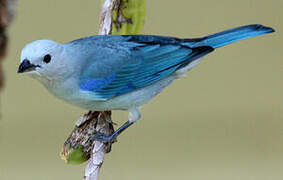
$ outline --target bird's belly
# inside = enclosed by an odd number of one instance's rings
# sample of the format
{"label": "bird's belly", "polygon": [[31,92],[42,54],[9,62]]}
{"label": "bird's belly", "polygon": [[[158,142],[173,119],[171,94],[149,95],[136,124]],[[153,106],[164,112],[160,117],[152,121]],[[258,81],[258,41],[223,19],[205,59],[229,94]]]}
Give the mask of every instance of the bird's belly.
{"label": "bird's belly", "polygon": [[147,103],[163,90],[166,87],[172,83],[176,78],[176,76],[170,76],[164,79],[144,88],[139,89],[132,92],[128,93],[115,97],[111,98],[107,100],[95,100],[89,96],[82,92],[80,94],[79,92],[77,96],[72,97],[64,98],[64,100],[71,104],[78,106],[84,109],[91,110],[103,111],[110,110],[125,110],[129,109],[133,107],[138,107],[143,105]]}

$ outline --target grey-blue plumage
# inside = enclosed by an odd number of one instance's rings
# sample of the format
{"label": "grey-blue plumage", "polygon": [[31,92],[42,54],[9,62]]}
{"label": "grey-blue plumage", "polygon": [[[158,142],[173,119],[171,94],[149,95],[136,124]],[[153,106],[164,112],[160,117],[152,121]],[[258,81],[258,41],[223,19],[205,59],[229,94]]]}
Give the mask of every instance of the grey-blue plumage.
{"label": "grey-blue plumage", "polygon": [[101,140],[110,141],[127,127],[140,118],[139,107],[147,103],[175,80],[184,74],[198,63],[200,58],[206,55],[219,47],[244,39],[268,33],[275,31],[271,28],[256,24],[244,26],[228,30],[201,38],[191,39],[183,39],[171,37],[144,35],[133,35],[121,36],[117,35],[95,36],[87,37],[64,44],[59,44],[53,41],[43,40],[32,42],[23,49],[21,57],[21,63],[18,72],[27,72],[37,79],[53,94],[57,97],[67,102],[78,106],[87,109],[104,111],[117,109],[129,111],[129,121],[110,137],[100,137]]}

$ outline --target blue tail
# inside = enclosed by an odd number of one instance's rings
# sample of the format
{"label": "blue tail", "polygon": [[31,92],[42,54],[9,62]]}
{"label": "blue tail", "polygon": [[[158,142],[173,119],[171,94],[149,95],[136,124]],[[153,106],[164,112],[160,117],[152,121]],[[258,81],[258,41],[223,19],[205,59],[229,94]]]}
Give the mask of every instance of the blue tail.
{"label": "blue tail", "polygon": [[185,39],[185,43],[183,43],[192,47],[206,46],[210,46],[214,48],[218,48],[237,41],[249,38],[256,36],[274,32],[274,29],[259,24],[256,24],[252,25],[248,25],[235,28],[224,31],[211,35],[202,38],[190,39]]}

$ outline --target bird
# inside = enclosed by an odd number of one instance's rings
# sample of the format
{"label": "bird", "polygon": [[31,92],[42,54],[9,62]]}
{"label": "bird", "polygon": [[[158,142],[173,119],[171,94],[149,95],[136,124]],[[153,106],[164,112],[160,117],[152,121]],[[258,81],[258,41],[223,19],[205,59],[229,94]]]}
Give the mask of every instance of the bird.
{"label": "bird", "polygon": [[66,102],[87,110],[105,111],[110,110],[123,110],[128,111],[128,120],[111,135],[99,134],[93,137],[94,140],[105,142],[113,142],[125,130],[140,119],[141,116],[140,107],[146,104],[167,87],[174,81],[185,75],[188,71],[199,63],[202,57],[212,52],[218,48],[235,42],[241,40],[265,34],[275,32],[273,28],[264,26],[259,24],[253,24],[234,28],[203,37],[186,39],[166,36],[150,35],[96,35],[82,38],[62,44],[56,42],[51,40],[36,40],[26,45],[22,50],[20,60],[20,64],[17,72],[27,74],[41,83],[52,94],[56,97]]}

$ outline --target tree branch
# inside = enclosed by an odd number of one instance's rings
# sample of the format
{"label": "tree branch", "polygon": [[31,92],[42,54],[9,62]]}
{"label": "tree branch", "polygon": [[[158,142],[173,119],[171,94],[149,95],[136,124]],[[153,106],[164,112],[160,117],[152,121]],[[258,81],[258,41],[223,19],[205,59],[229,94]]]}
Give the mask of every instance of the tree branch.
{"label": "tree branch", "polygon": [[[91,157],[89,160],[85,170],[85,180],[97,180],[98,178],[100,167],[103,165],[105,153],[110,152],[111,148],[111,144],[99,142],[100,141],[94,141],[93,146]],[[98,118],[96,120],[97,122],[95,130],[109,135],[109,134],[113,133],[113,127],[111,123],[111,113],[107,112],[99,112]]]}
{"label": "tree branch", "polygon": [[[104,161],[104,156],[107,151],[107,148],[111,148],[111,146],[111,145],[103,143],[98,141],[94,141],[92,153],[91,157],[85,170],[85,180],[98,180],[99,171]],[[105,0],[101,11],[100,26],[99,33],[100,35],[104,35],[111,34],[112,32],[113,15],[113,11],[117,6],[120,2],[120,0]],[[114,130],[112,125],[111,122],[111,113],[107,113],[104,117],[106,118],[98,118],[96,128],[96,130],[103,133],[107,135],[111,134]]]}
{"label": "tree branch", "polygon": [[100,24],[99,35],[103,35],[112,34],[112,30],[113,16],[113,10],[117,8],[120,3],[120,0],[105,0],[101,11]]}

